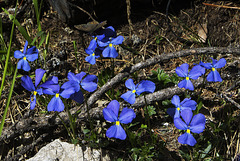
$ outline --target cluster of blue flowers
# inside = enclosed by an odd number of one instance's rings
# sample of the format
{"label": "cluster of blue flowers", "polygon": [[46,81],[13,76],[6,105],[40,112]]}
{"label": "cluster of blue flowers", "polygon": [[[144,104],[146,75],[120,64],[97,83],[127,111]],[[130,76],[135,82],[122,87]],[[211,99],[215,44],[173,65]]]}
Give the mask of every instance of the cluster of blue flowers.
{"label": "cluster of blue flowers", "polygon": [[[30,97],[30,109],[34,109],[37,102],[37,94],[40,95],[45,94],[53,96],[47,107],[47,111],[56,111],[60,112],[64,110],[64,104],[61,98],[71,99],[79,103],[83,103],[84,99],[81,88],[89,92],[96,91],[98,79],[95,75],[88,75],[84,72],[76,74],[69,72],[67,77],[68,81],[64,83],[61,87],[58,83],[58,78],[54,76],[51,77],[46,81],[41,84],[40,83],[46,71],[42,69],[35,69],[35,85],[29,76],[25,75],[21,78],[21,85],[26,89],[32,93]],[[185,133],[178,137],[178,141],[182,144],[187,144],[193,147],[197,142],[191,133],[201,133],[205,128],[206,119],[204,115],[199,113],[193,116],[193,111],[196,109],[197,103],[190,98],[186,98],[182,101],[180,101],[180,96],[174,95],[171,101],[175,107],[167,109],[167,113],[174,118],[174,123],[176,128],[187,131]],[[103,57],[117,58],[118,54],[114,46],[122,43],[124,39],[123,36],[117,36],[114,28],[110,26],[103,30],[103,34],[95,36],[91,41],[85,52],[90,55],[84,59],[91,64],[95,64],[97,59],[102,54]],[[178,87],[188,89],[192,91],[194,87],[190,79],[196,79],[205,74],[205,68],[211,70],[207,77],[207,81],[212,82],[219,82],[223,81],[217,69],[225,66],[226,60],[223,58],[218,61],[212,58],[212,63],[207,63],[201,62],[194,66],[189,72],[189,65],[186,63],[176,68],[176,73],[179,77],[183,77],[184,79],[178,83]],[[115,138],[123,140],[126,139],[126,133],[121,125],[131,123],[136,116],[133,109],[125,107],[118,117],[120,103],[116,100],[112,100],[107,107],[103,109],[103,115],[106,121],[115,123],[106,132],[106,136],[110,138]],[[143,80],[135,85],[133,79],[127,79],[124,85],[130,90],[120,96],[120,97],[130,104],[134,104],[136,100],[136,96],[145,92],[148,93],[153,93],[156,87],[154,83],[148,80]],[[28,42],[26,41],[23,52],[17,50],[13,53],[15,58],[20,59],[16,67],[25,71],[29,71],[31,69],[28,61],[32,62],[38,58],[38,49],[34,46],[28,49]]]}
{"label": "cluster of blue flowers", "polygon": [[110,26],[105,29],[104,29],[102,34],[100,35],[95,36],[91,41],[87,49],[85,49],[85,52],[90,55],[86,57],[85,60],[91,64],[93,64],[92,65],[96,63],[96,58],[99,58],[102,52],[102,56],[105,57],[115,58],[119,55],[118,54],[114,46],[114,45],[118,45],[123,43],[124,37],[120,35],[121,36],[117,36],[115,30],[112,26]]}
{"label": "cluster of blue flowers", "polygon": [[[180,136],[178,138],[178,142],[182,144],[187,144],[191,146],[194,146],[197,142],[191,133],[202,133],[205,128],[205,126],[206,120],[204,115],[200,113],[193,116],[193,112],[196,108],[197,104],[194,100],[191,100],[191,98],[185,98],[181,103],[179,96],[175,95],[174,95],[171,101],[175,108],[169,108],[167,111],[168,114],[174,118],[174,123],[177,129],[184,130],[186,130],[186,132]],[[211,69],[211,70],[207,77],[207,81],[212,82],[221,82],[222,80],[220,76],[220,75],[216,69],[224,67],[227,61],[223,58],[218,61],[212,58],[212,63],[205,63],[201,62],[193,67],[189,72],[189,66],[187,63],[183,64],[179,67],[176,68],[176,74],[180,77],[184,77],[184,79],[178,83],[178,87],[181,88],[189,89],[190,90],[194,90],[194,87],[190,79],[197,79],[201,76],[205,74],[205,68],[207,69]]]}
{"label": "cluster of blue flowers", "polygon": [[[136,116],[133,110],[126,107],[124,108],[123,109],[118,119],[118,115],[119,107],[120,106],[119,102],[115,100],[114,100],[109,103],[107,107],[103,109],[103,115],[106,121],[114,122],[114,125],[109,128],[106,133],[106,136],[110,138],[115,138],[123,140],[127,139],[126,138],[126,134],[120,123],[127,124],[132,122],[132,121]],[[131,90],[121,95],[121,96],[125,101],[131,104],[134,104],[136,99],[136,94],[139,95],[144,92],[149,93],[153,93],[155,90],[155,85],[153,82],[146,80],[142,80],[139,84],[135,85],[132,79],[128,79],[125,83],[126,87]]]}
{"label": "cluster of blue flowers", "polygon": [[[64,110],[64,104],[60,97],[68,99],[69,98],[79,103],[83,103],[84,99],[82,92],[80,87],[89,92],[94,92],[97,88],[97,84],[98,80],[95,75],[88,75],[84,72],[75,75],[75,74],[69,71],[68,76],[69,81],[65,83],[60,87],[58,83],[58,77],[53,76],[49,78],[45,83],[40,84],[44,74],[46,71],[42,69],[35,69],[35,86],[30,77],[26,75],[22,76],[21,80],[21,84],[24,88],[32,93],[30,97],[30,109],[34,109],[36,105],[37,100],[36,96],[39,95],[45,94],[49,95],[53,95],[52,100],[48,103],[47,110],[50,111],[56,111],[60,112]],[[20,58],[17,67],[19,69],[23,69],[24,71],[28,71],[31,69],[28,61],[35,61],[38,57],[38,51],[35,46],[31,47],[32,48],[27,49],[29,43],[26,41],[23,52],[18,51],[18,50],[14,52],[14,58]]]}
{"label": "cluster of blue flowers", "polygon": [[69,98],[79,103],[83,103],[84,99],[83,95],[80,88],[81,87],[86,90],[86,91],[91,92],[95,91],[97,88],[97,84],[98,78],[94,75],[88,75],[83,79],[84,78],[82,77],[86,75],[85,71],[75,75],[71,72],[68,73],[68,77],[69,81],[64,83],[61,87],[58,83],[58,78],[54,76],[50,77],[47,81],[39,85],[45,72],[45,70],[41,69],[36,69],[35,74],[35,87],[30,77],[26,75],[25,75],[21,78],[22,82],[21,85],[26,89],[32,93],[30,97],[30,109],[34,109],[34,108],[36,104],[36,95],[43,95],[41,94],[53,95],[52,99],[51,100],[48,104],[47,109],[49,111],[56,111],[60,112],[64,110],[64,104],[61,99],[61,97],[64,98],[68,99]]}

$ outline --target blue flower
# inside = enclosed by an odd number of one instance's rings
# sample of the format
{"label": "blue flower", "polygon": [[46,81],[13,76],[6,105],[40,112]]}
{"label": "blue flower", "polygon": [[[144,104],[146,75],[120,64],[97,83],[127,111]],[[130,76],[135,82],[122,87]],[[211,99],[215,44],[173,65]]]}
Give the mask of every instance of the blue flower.
{"label": "blue flower", "polygon": [[131,104],[134,104],[135,102],[135,92],[138,96],[139,95],[144,92],[151,93],[153,93],[155,89],[155,84],[153,82],[146,80],[141,81],[141,82],[136,85],[134,83],[132,79],[128,79],[125,83],[126,87],[132,91],[128,91],[120,96],[122,97],[120,98],[124,98],[123,99]]}
{"label": "blue flower", "polygon": [[[41,86],[43,89],[44,87],[43,92],[44,94],[53,95],[55,95],[54,96],[49,103],[47,107],[47,110],[50,111],[56,111],[60,112],[64,110],[64,104],[61,99],[60,96],[64,98],[70,98],[70,97],[75,91],[73,87],[65,88],[67,89],[60,88],[60,86],[55,82],[58,82],[58,78],[53,76],[47,81],[43,84]],[[64,84],[63,85],[64,87]]]}
{"label": "blue flower", "polygon": [[28,61],[32,61],[31,62],[37,59],[38,57],[38,49],[34,46],[28,49],[27,50],[28,42],[29,41],[26,41],[23,52],[22,52],[18,50],[14,52],[14,57],[18,59],[20,59],[17,65],[17,69],[23,69],[25,71],[29,71],[31,69],[29,64]]}
{"label": "blue flower", "polygon": [[175,107],[176,108],[169,108],[167,109],[167,113],[174,118],[179,118],[180,116],[180,112],[183,110],[187,110],[185,109],[191,110],[195,110],[196,108],[197,103],[193,100],[190,99],[192,98],[186,98],[181,102],[180,103],[180,99],[178,95],[174,95],[171,101],[173,105],[174,103]]}
{"label": "blue flower", "polygon": [[176,68],[176,73],[179,77],[183,77],[186,78],[182,80],[182,81],[178,83],[178,87],[181,88],[185,88],[190,90],[194,90],[194,87],[191,81],[189,80],[192,79],[198,79],[198,77],[199,77],[205,73],[205,69],[199,65],[194,66],[190,72],[188,72],[189,65],[186,63],[183,64],[179,67]]}
{"label": "blue flower", "polygon": [[96,90],[97,88],[97,84],[98,80],[97,76],[88,74],[90,75],[87,75],[87,77],[85,72],[81,72],[81,73],[75,75],[74,73],[70,72],[69,71],[68,76],[69,81],[65,83],[65,84],[61,87],[65,89],[70,87],[70,86],[74,87],[74,88],[77,93],[80,89],[80,86],[85,90],[89,92],[92,92]]}
{"label": "blue flower", "polygon": [[90,43],[88,47],[89,49],[93,49],[97,48],[97,46],[98,42],[102,40],[105,36],[103,33],[102,35],[98,35],[94,37],[93,38],[90,42]]}
{"label": "blue flower", "polygon": [[86,57],[85,60],[91,64],[92,64],[92,65],[96,63],[96,58],[99,58],[101,53],[100,49],[96,48],[92,49],[93,48],[89,48],[85,49],[85,52],[90,55]]}
{"label": "blue flower", "polygon": [[134,109],[124,108],[123,109],[119,117],[118,116],[119,109],[120,105],[118,101],[116,100],[112,100],[108,105],[107,107],[103,109],[103,115],[106,121],[114,122],[114,126],[113,124],[106,132],[106,136],[110,138],[115,138],[123,140],[125,140],[127,135],[126,134],[120,123],[125,124],[131,123],[132,121],[136,116],[136,115],[133,110]]}
{"label": "blue flower", "polygon": [[118,54],[115,48],[114,49],[114,45],[118,45],[123,43],[124,38],[125,37],[121,36],[116,37],[116,33],[113,27],[109,26],[111,27],[106,28],[104,31],[105,38],[100,41],[98,41],[98,45],[101,47],[107,47],[103,50],[102,55],[103,53],[103,57],[110,57],[115,58],[119,55]]}
{"label": "blue flower", "polygon": [[[30,108],[31,110],[35,108],[36,102],[36,95],[39,94],[37,95],[41,95],[43,94],[42,89],[43,88],[37,87],[42,79],[43,76],[46,71],[42,69],[36,69],[35,72],[35,86],[34,86],[32,81],[30,77],[26,75],[25,75],[20,79],[22,80],[21,85],[26,89],[31,92],[32,92],[31,96],[30,97]],[[32,101],[32,97],[33,95],[33,99]]]}
{"label": "blue flower", "polygon": [[200,62],[200,65],[204,66],[207,69],[211,69],[211,71],[208,75],[207,77],[207,81],[212,82],[222,82],[222,79],[219,73],[216,69],[219,68],[221,68],[225,66],[226,64],[226,60],[223,58],[222,58],[218,61],[212,58],[210,59],[212,59],[212,63],[206,63]]}
{"label": "blue flower", "polygon": [[[191,146],[194,146],[197,142],[193,136],[192,137],[191,131],[192,133],[196,133],[198,134],[202,132],[205,128],[205,124],[206,120],[204,115],[200,113],[194,116],[193,115],[192,110],[183,110],[181,113],[181,115],[182,117],[185,122],[183,122],[181,118],[176,118],[174,119],[174,123],[177,129],[184,130],[186,130],[186,132],[180,136],[178,138],[178,142],[182,144],[187,144]],[[190,122],[191,120],[191,124]]]}
{"label": "blue flower", "polygon": [[[70,72],[69,71],[68,76],[69,81],[63,84],[62,87],[63,89],[67,89],[73,87],[75,91],[75,92],[70,98],[79,103],[82,103],[84,98],[83,99],[83,95],[80,89],[81,89],[80,86],[85,90],[89,92],[92,92],[96,90],[97,88],[97,83],[98,81],[97,76],[93,75],[89,75],[85,76],[86,74],[85,72],[81,72],[81,73],[75,75],[74,73]],[[82,77],[86,76],[85,77],[85,78]]]}

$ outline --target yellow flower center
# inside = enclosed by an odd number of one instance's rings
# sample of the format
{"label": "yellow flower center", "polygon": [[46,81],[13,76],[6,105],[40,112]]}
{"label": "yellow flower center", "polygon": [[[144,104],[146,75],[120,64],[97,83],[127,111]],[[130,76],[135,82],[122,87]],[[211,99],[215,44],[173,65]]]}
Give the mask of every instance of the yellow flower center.
{"label": "yellow flower center", "polygon": [[112,47],[112,43],[111,44],[110,42],[109,47]]}
{"label": "yellow flower center", "polygon": [[180,108],[178,106],[177,110],[180,111]]}
{"label": "yellow flower center", "polygon": [[135,90],[131,91],[134,93],[137,91]]}
{"label": "yellow flower center", "polygon": [[37,91],[35,91],[34,90],[33,95],[36,95],[37,93]]}
{"label": "yellow flower center", "polygon": [[187,129],[187,133],[190,133],[190,129]]}
{"label": "yellow flower center", "polygon": [[212,71],[215,71],[217,69],[213,68],[212,67]]}
{"label": "yellow flower center", "polygon": [[24,57],[23,60],[26,60],[26,57]]}
{"label": "yellow flower center", "polygon": [[118,121],[116,121],[116,125],[119,126],[120,124],[120,122]]}
{"label": "yellow flower center", "polygon": [[96,40],[97,40],[97,37],[93,38]]}
{"label": "yellow flower center", "polygon": [[59,93],[56,93],[55,97],[56,96],[57,99],[59,97]]}
{"label": "yellow flower center", "polygon": [[92,56],[95,56],[95,53],[93,53]]}
{"label": "yellow flower center", "polygon": [[189,80],[189,77],[186,77],[186,80]]}

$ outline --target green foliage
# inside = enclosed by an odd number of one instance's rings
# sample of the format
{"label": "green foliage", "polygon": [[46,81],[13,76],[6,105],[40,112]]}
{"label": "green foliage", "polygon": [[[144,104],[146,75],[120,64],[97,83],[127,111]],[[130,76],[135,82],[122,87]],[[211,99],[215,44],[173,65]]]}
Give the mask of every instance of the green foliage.
{"label": "green foliage", "polygon": [[[107,84],[107,81],[111,79],[111,75],[112,75],[111,73],[113,72],[111,68],[108,67],[100,73],[98,75],[98,84],[101,88],[106,82]],[[113,100],[118,100],[121,93],[119,89],[116,89],[112,88],[106,92],[107,97],[109,97]]]}
{"label": "green foliage", "polygon": [[179,78],[175,73],[171,76],[170,76],[161,69],[159,67],[156,71],[154,70],[152,71],[152,75],[150,76],[150,80],[151,80],[156,84],[157,90],[165,88],[178,83],[179,79]]}
{"label": "green foliage", "polygon": [[163,39],[164,38],[160,36],[156,36],[156,44],[160,44]]}
{"label": "green foliage", "polygon": [[147,142],[144,142],[144,146],[143,144],[140,148],[133,148],[131,149],[132,155],[131,155],[134,161],[152,161],[154,156],[155,156],[154,146],[149,145]]}
{"label": "green foliage", "polygon": [[155,114],[156,114],[155,107],[153,106],[148,105],[148,106],[144,108],[146,112],[150,117]]}

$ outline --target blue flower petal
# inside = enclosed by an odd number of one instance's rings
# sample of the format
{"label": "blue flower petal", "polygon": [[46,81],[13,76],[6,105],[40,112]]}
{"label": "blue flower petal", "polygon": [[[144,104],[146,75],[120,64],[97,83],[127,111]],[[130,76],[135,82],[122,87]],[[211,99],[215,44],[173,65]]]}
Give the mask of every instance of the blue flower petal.
{"label": "blue flower petal", "polygon": [[119,117],[119,119],[120,123],[127,124],[132,122],[132,121],[136,116],[136,114],[135,114],[133,109],[130,109],[126,107],[126,108],[123,109]]}
{"label": "blue flower petal", "polygon": [[220,75],[216,69],[215,71],[211,71],[208,75],[207,77],[207,81],[212,82],[222,82],[222,79]]}
{"label": "blue flower petal", "polygon": [[29,64],[27,60],[21,59],[20,59],[17,65],[17,69],[23,69],[25,71],[29,71],[31,69]]}
{"label": "blue flower petal", "polygon": [[84,97],[82,92],[81,91],[80,89],[78,92],[76,92],[70,96],[70,100],[71,99],[75,101],[80,104],[82,104],[84,101]]}
{"label": "blue flower petal", "polygon": [[94,50],[90,48],[86,48],[88,49],[85,49],[85,51],[87,54],[92,55],[94,52]]}
{"label": "blue flower petal", "polygon": [[113,39],[112,39],[111,43],[114,45],[117,45],[122,44],[122,43],[124,39],[124,37],[123,36],[119,36],[117,37]]}
{"label": "blue flower petal", "polygon": [[125,85],[128,89],[133,90],[135,90],[135,84],[134,84],[132,79],[131,78],[127,80],[126,79]]}
{"label": "blue flower petal", "polygon": [[153,81],[146,80],[144,80],[140,82],[136,89],[136,94],[140,95],[142,92],[153,93],[154,92],[156,87],[155,88],[155,83],[151,82]]}
{"label": "blue flower petal", "polygon": [[[176,108],[169,108],[167,109],[167,112],[172,118],[175,118],[175,114],[177,110],[176,110]],[[176,119],[177,117],[180,117],[180,114],[176,115]],[[179,112],[178,112],[179,113]]]}
{"label": "blue flower petal", "polygon": [[194,87],[191,81],[189,80],[183,79],[182,81],[178,83],[178,87],[181,88],[189,89],[190,90],[194,90]]}
{"label": "blue flower petal", "polygon": [[35,88],[32,81],[30,77],[26,75],[22,76],[21,79],[22,80],[21,84],[26,90],[31,91],[31,92],[35,90]]}
{"label": "blue flower petal", "polygon": [[30,100],[30,109],[33,110],[35,108],[36,104],[36,97],[35,95],[33,101]]}
{"label": "blue flower petal", "polygon": [[214,67],[217,68],[221,68],[225,66],[226,64],[226,60],[223,58],[221,58],[218,62],[214,64]]}
{"label": "blue flower petal", "polygon": [[[89,45],[88,48],[89,49],[93,50],[94,51],[96,49],[97,45],[97,37],[95,37],[95,38],[91,40]],[[86,50],[85,49],[85,51],[86,51]],[[88,52],[88,54],[89,54],[89,53]]]}
{"label": "blue flower petal", "polygon": [[179,107],[180,105],[180,99],[178,95],[174,95],[172,98],[171,103],[175,105],[175,107]]}
{"label": "blue flower petal", "polygon": [[69,88],[67,89],[63,89],[65,90],[61,91],[60,95],[64,98],[70,98],[71,95],[75,93],[75,92],[74,88]]}
{"label": "blue flower petal", "polygon": [[192,119],[191,123],[190,124],[190,128],[193,133],[198,133],[198,134],[202,132],[204,132],[202,131],[206,128],[205,127],[206,120],[204,115],[199,113],[200,114],[195,115]]}
{"label": "blue flower petal", "polygon": [[42,69],[36,69],[35,72],[35,87],[37,87],[40,82],[41,81],[43,76],[46,71]]}
{"label": "blue flower petal", "polygon": [[60,89],[60,86],[58,84],[58,77],[53,76],[51,77],[44,83],[39,86],[40,87],[44,88],[43,89],[43,93],[46,94],[53,95],[53,93],[59,93]]}
{"label": "blue flower petal", "polygon": [[97,88],[97,84],[93,82],[82,82],[81,85],[83,89],[89,92],[92,92],[96,90]]}
{"label": "blue flower petal", "polygon": [[174,118],[174,124],[177,129],[183,130],[187,130],[188,129],[188,125],[187,127],[186,122],[185,124],[179,116],[178,118]]}
{"label": "blue flower petal", "polygon": [[211,69],[212,67],[212,63],[203,63],[201,60],[199,64],[207,69]]}
{"label": "blue flower petal", "polygon": [[103,57],[111,57],[111,55],[110,51],[111,53],[110,48],[109,46],[105,48],[102,53]]}
{"label": "blue flower petal", "polygon": [[115,58],[119,55],[118,54],[115,48],[113,47],[115,46],[109,47],[110,49],[110,54],[109,52],[110,56],[108,57]]}
{"label": "blue flower petal", "polygon": [[120,106],[119,102],[116,100],[112,100],[108,105],[106,108],[111,109],[115,115],[117,119],[118,115],[118,114]]}
{"label": "blue flower petal", "polygon": [[97,88],[97,84],[98,80],[97,76],[93,75],[88,75],[82,80],[81,85],[83,89],[89,91],[87,92],[92,92],[96,90]]}
{"label": "blue flower petal", "polygon": [[121,125],[112,125],[106,132],[106,136],[109,138],[116,138],[121,140],[125,140],[126,138],[126,133],[122,127]]}
{"label": "blue flower petal", "polygon": [[197,103],[193,100],[187,99],[185,98],[181,103],[182,108],[181,109],[183,110],[189,108],[187,109],[195,110],[197,105]]}
{"label": "blue flower petal", "polygon": [[205,73],[205,68],[201,67],[203,66],[197,65],[193,67],[189,73],[189,77],[192,79],[198,79],[198,77],[199,77]]}
{"label": "blue flower petal", "polygon": [[103,111],[103,115],[105,120],[112,122],[118,121],[117,120],[117,116],[119,115],[115,115],[115,113],[109,108],[104,108]]}
{"label": "blue flower petal", "polygon": [[122,98],[127,102],[131,104],[134,104],[135,102],[135,93],[134,93],[131,91],[127,91],[127,92],[121,95],[121,99]]}
{"label": "blue flower petal", "polygon": [[131,78],[125,81],[125,85],[128,89],[133,90],[135,90],[135,85],[132,79]]}
{"label": "blue flower petal", "polygon": [[48,111],[56,111],[60,112],[64,110],[64,105],[61,99],[60,98],[60,97],[57,98],[54,96],[49,103],[47,107]]}
{"label": "blue flower petal", "polygon": [[[70,81],[75,81],[79,83],[80,83],[80,81],[78,77],[77,76],[76,77],[74,73],[70,72],[69,72],[67,77],[69,80]],[[81,78],[82,80],[82,77]]]}
{"label": "blue flower petal", "polygon": [[36,90],[38,95],[42,95],[43,93],[43,92],[42,88],[37,88]]}
{"label": "blue flower petal", "polygon": [[37,59],[38,59],[38,50],[35,46],[33,47],[28,49],[26,55],[27,60],[32,62],[33,61]]}
{"label": "blue flower petal", "polygon": [[191,110],[185,109],[187,110],[182,110],[181,113],[181,115],[187,126],[188,125],[189,125],[193,115],[192,110]]}
{"label": "blue flower petal", "polygon": [[[76,77],[79,83],[80,82],[81,82],[83,78],[86,74],[85,72],[81,72],[77,74],[76,73]],[[68,77],[68,79],[69,79],[69,78]]]}
{"label": "blue flower petal", "polygon": [[108,46],[110,41],[105,42],[101,41],[98,41],[98,45],[101,47],[105,47]]}
{"label": "blue flower petal", "polygon": [[25,55],[20,51],[18,50],[14,52],[14,57],[18,59],[23,58]]}
{"label": "blue flower petal", "polygon": [[193,136],[191,135],[193,134],[186,133],[182,134],[182,135],[178,137],[178,142],[182,144],[187,144],[191,146],[194,146],[197,142]]}
{"label": "blue flower petal", "polygon": [[78,82],[70,80],[70,81],[64,83],[61,87],[63,89],[74,88],[75,92],[78,92],[80,89],[80,84]]}
{"label": "blue flower petal", "polygon": [[189,65],[186,63],[182,64],[179,68],[178,66],[175,71],[176,71],[176,74],[180,77],[187,77],[188,73],[188,71]]}
{"label": "blue flower petal", "polygon": [[26,54],[27,49],[28,45],[28,41],[26,40],[24,47],[23,54]]}
{"label": "blue flower petal", "polygon": [[212,61],[212,65],[214,65],[218,62],[215,58],[214,60],[211,56]]}
{"label": "blue flower petal", "polygon": [[89,55],[91,56],[87,56],[85,59],[85,61],[86,61],[91,64],[94,65],[96,62],[95,56]]}

